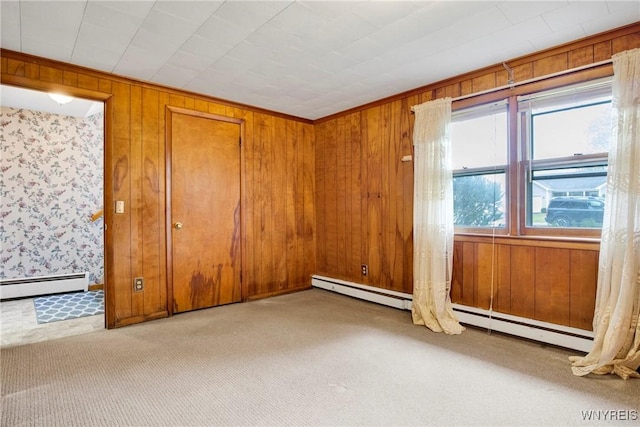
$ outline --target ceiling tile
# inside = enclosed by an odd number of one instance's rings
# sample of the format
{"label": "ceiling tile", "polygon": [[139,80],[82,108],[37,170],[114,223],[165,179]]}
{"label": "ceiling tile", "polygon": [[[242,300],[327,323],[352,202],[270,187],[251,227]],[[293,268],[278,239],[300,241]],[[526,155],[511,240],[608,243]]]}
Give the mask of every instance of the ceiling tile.
{"label": "ceiling tile", "polygon": [[130,45],[120,59],[113,72],[119,75],[131,77],[145,81],[149,81],[152,77],[170,57],[166,57],[160,56],[157,52]]}
{"label": "ceiling tile", "polygon": [[249,70],[252,72],[265,75],[274,75],[278,76],[281,75],[285,75],[288,71],[289,67],[286,65],[280,62],[272,60],[268,60],[263,62],[257,66],[253,67],[257,70]]}
{"label": "ceiling tile", "polygon": [[328,23],[324,30],[330,35],[332,39],[338,40],[345,44],[352,42],[368,35],[378,30],[378,27],[354,13],[346,13],[328,22]]}
{"label": "ceiling tile", "polygon": [[251,33],[251,29],[244,28],[233,23],[227,21],[213,14],[196,32],[197,35],[213,41],[222,40],[226,44],[234,46],[235,45],[246,38]]}
{"label": "ceiling tile", "polygon": [[316,81],[326,79],[334,75],[333,73],[329,73],[313,66],[306,64],[300,64],[289,67],[289,72],[296,75],[303,76],[304,80],[309,81]]}
{"label": "ceiling tile", "polygon": [[[500,64],[518,56],[518,52],[528,51],[532,52],[535,50],[528,39],[523,39],[513,40],[503,37],[498,37],[494,34],[490,34],[470,41],[460,47],[462,53],[468,55],[470,62],[475,64],[477,68],[481,68],[495,64]],[[483,51],[482,46],[492,46],[492,49]],[[444,58],[451,58],[449,56]]]}
{"label": "ceiling tile", "polygon": [[304,37],[314,33],[319,34],[319,28],[324,26],[328,20],[296,2],[289,6],[271,20],[270,24],[280,28],[289,33]]}
{"label": "ceiling tile", "polygon": [[623,26],[628,23],[629,17],[635,16],[638,21],[640,21],[640,1],[633,1],[631,2],[623,1],[617,2],[608,2],[607,4],[610,14],[608,15],[602,15],[595,19],[583,22],[582,27],[587,34],[593,34],[603,32],[611,28],[615,28]]}
{"label": "ceiling tile", "polygon": [[210,0],[204,1],[192,1],[188,0],[176,1],[171,1],[163,0],[155,2],[153,9],[160,11],[175,17],[180,18],[193,23],[201,24],[220,8],[225,2],[223,1],[214,1]]}
{"label": "ceiling tile", "polygon": [[76,45],[101,47],[101,48],[122,54],[128,46],[131,40],[131,35],[111,31],[111,29],[95,25],[84,21],[80,29],[77,40]]}
{"label": "ceiling tile", "polygon": [[46,39],[38,38],[39,39],[34,39],[24,36],[22,38],[21,49],[28,52],[33,55],[40,56],[55,60],[69,62],[71,57],[71,51],[72,47],[68,44],[61,44],[50,42]]}
{"label": "ceiling tile", "polygon": [[[224,86],[234,79],[234,74],[226,73],[221,73],[208,67],[208,69],[199,74],[191,81],[184,86],[185,89],[198,93],[207,94],[217,97],[223,97],[222,93],[217,90]],[[229,98],[229,100],[236,100],[233,98]]]}
{"label": "ceiling tile", "polygon": [[149,13],[144,20],[140,28],[142,30],[146,30],[154,34],[162,35],[163,38],[171,39],[174,38],[180,41],[180,45],[195,31],[200,27],[200,23],[189,21],[179,18],[173,16],[154,8]]}
{"label": "ceiling tile", "polygon": [[87,1],[77,1],[73,2],[65,1],[54,0],[50,1],[20,1],[21,19],[38,20],[35,22],[41,22],[50,21],[45,27],[69,25],[77,29],[82,18]]}
{"label": "ceiling tile", "polygon": [[[407,16],[393,25],[393,29],[405,35],[405,39],[397,39],[400,41],[408,42],[432,33],[436,31],[444,28],[456,26],[460,27],[462,22],[467,22],[480,13],[494,8],[497,2],[485,1],[458,1],[454,2],[444,1],[437,1],[426,6]],[[476,25],[481,25],[481,23],[476,23]]]}
{"label": "ceiling tile", "polygon": [[[248,86],[246,84],[233,82],[234,81],[224,81],[224,79],[216,78],[208,81],[207,90],[210,91],[214,90],[215,92],[220,94],[223,99],[233,99],[239,102],[247,102],[245,97],[248,90]],[[207,82],[207,79],[202,81]]]}
{"label": "ceiling tile", "polygon": [[611,14],[616,14],[624,12],[628,12],[632,18],[633,17],[640,21],[640,2],[636,0],[611,0],[606,2],[607,7]]}
{"label": "ceiling tile", "polygon": [[552,32],[548,34],[543,34],[530,41],[534,48],[534,51],[546,49],[563,43],[562,40],[575,40],[580,39],[586,36],[586,34],[580,24],[568,24],[564,28]]}
{"label": "ceiling tile", "polygon": [[122,56],[122,52],[115,52],[99,45],[90,44],[86,44],[79,42],[74,49],[72,60],[75,63],[82,66],[97,69],[108,70],[112,71]]}
{"label": "ceiling tile", "polygon": [[528,41],[543,36],[552,34],[551,29],[546,24],[542,17],[538,16],[526,21],[521,22],[517,24],[500,30],[493,33],[495,38],[503,41],[503,45],[512,44],[518,41]]}
{"label": "ceiling tile", "polygon": [[131,41],[131,46],[134,46],[144,50],[152,50],[163,56],[169,57],[183,45],[186,40],[166,34],[158,34],[141,27]]}
{"label": "ceiling tile", "polygon": [[[522,37],[510,39],[506,37],[498,36],[496,33],[480,38],[481,41],[493,47],[492,50],[495,54],[494,58],[496,58],[495,63],[507,62],[511,59],[521,56],[521,52],[534,52],[535,49],[531,43],[531,40],[537,37],[522,38]],[[549,34],[545,32],[542,34]]]}
{"label": "ceiling tile", "polygon": [[[116,10],[129,15],[141,18],[145,18],[155,4],[155,0],[140,0],[132,1],[124,0],[120,1],[116,0],[107,0],[105,1],[96,1],[94,2],[100,4],[105,7]],[[95,0],[91,0],[92,4]]]}
{"label": "ceiling tile", "polygon": [[308,89],[299,87],[294,89],[288,90],[286,92],[287,95],[297,100],[307,101],[307,100],[315,98],[317,95],[317,93]]}
{"label": "ceiling tile", "polygon": [[88,2],[83,19],[83,25],[88,24],[92,24],[96,26],[109,29],[115,36],[124,37],[131,39],[143,21],[144,17],[135,16],[109,7],[103,2]]}
{"label": "ceiling tile", "polygon": [[250,87],[255,88],[267,85],[270,85],[274,83],[273,77],[267,76],[256,71],[252,69],[247,69],[237,73],[232,81],[234,84],[243,85]]}
{"label": "ceiling tile", "polygon": [[216,11],[215,15],[224,20],[235,24],[241,27],[252,30],[258,29],[291,4],[291,2],[277,1],[265,1],[261,2],[255,1],[234,1],[226,3]]}
{"label": "ceiling tile", "polygon": [[[364,1],[353,1],[349,0],[345,1],[319,1],[311,0],[313,1],[304,0],[297,3],[313,12],[313,14],[328,19],[334,19],[338,18],[342,15],[348,13],[357,8],[365,8],[369,7],[369,3]],[[393,2],[389,2],[387,7],[392,7]]]}
{"label": "ceiling tile", "polygon": [[227,54],[228,57],[231,57],[252,66],[266,61],[275,57],[275,52],[270,49],[265,48],[261,48],[245,40],[241,42],[231,49]]}
{"label": "ceiling tile", "polygon": [[568,1],[503,1],[498,6],[510,22],[515,24],[530,20],[543,14],[567,5]]}
{"label": "ceiling tile", "polygon": [[378,56],[379,52],[377,49],[378,43],[369,37],[364,37],[338,50],[337,52],[342,55],[353,59],[354,61],[359,62]]}
{"label": "ceiling tile", "polygon": [[463,33],[456,31],[450,31],[447,27],[400,46],[395,49],[390,50],[379,56],[384,60],[392,64],[405,62],[405,61],[432,55],[443,50],[452,49],[466,41],[467,36]]}
{"label": "ceiling tile", "polygon": [[250,64],[229,56],[225,56],[214,63],[209,69],[214,70],[221,73],[227,73],[231,74],[241,72],[250,68]]}
{"label": "ceiling tile", "polygon": [[582,1],[575,3],[570,3],[567,5],[553,10],[542,15],[545,21],[553,31],[562,32],[566,29],[568,23],[580,23],[596,19],[600,16],[609,14],[605,1]]}
{"label": "ceiling tile", "polygon": [[329,52],[327,54],[313,58],[309,63],[311,65],[330,73],[339,72],[345,69],[358,63],[357,61],[352,58],[337,52]]}
{"label": "ceiling tile", "polygon": [[422,26],[412,25],[410,22],[420,21],[413,15],[411,15],[390,23],[376,31],[371,33],[368,38],[375,42],[382,50],[387,50],[396,46],[416,39],[439,29],[440,27],[436,25],[431,25],[427,22]]}
{"label": "ceiling tile", "polygon": [[300,54],[304,59],[306,61],[316,57],[325,55],[332,51],[339,49],[348,43],[337,37],[330,36],[335,32],[330,27],[325,30],[321,31],[322,35],[320,36],[304,36],[306,37],[293,36],[289,43],[288,48],[297,52],[301,52]]}
{"label": "ceiling tile", "polygon": [[496,7],[492,7],[477,12],[460,20],[447,28],[448,36],[453,36],[456,32],[464,34],[466,40],[471,40],[500,30],[506,28],[511,25],[503,13]]}
{"label": "ceiling tile", "polygon": [[[392,63],[401,62],[432,55],[447,50],[457,50],[459,46],[495,31],[506,28],[510,25],[503,14],[495,6],[484,10],[475,9],[475,13],[469,16],[459,17],[454,24],[437,29],[421,37],[416,37],[409,42],[399,45],[394,49],[380,55],[383,60]],[[482,51],[490,51],[491,47],[485,46]]]}
{"label": "ceiling tile", "polygon": [[318,57],[313,51],[307,50],[302,50],[298,48],[293,45],[288,46],[274,52],[272,59],[274,61],[284,63],[290,66],[298,64],[311,64],[313,58]]}
{"label": "ceiling tile", "polygon": [[153,76],[153,80],[170,87],[181,88],[198,75],[198,71],[177,66],[170,63],[165,63]]}
{"label": "ceiling tile", "polygon": [[69,61],[85,8],[85,2],[74,2],[53,1],[49,2],[20,2],[21,14],[21,31],[24,37],[28,37],[34,44],[22,48],[42,50],[36,44],[41,41],[45,44],[57,46],[55,59]]}
{"label": "ceiling tile", "polygon": [[351,12],[356,14],[373,24],[381,28],[417,11],[420,8],[428,5],[428,2],[420,2],[416,3],[404,1],[388,2],[369,2],[353,9]]}
{"label": "ceiling tile", "polygon": [[281,28],[270,23],[266,23],[256,31],[247,36],[246,40],[257,45],[263,46],[280,48],[288,46],[288,45],[295,36],[291,33],[286,31]]}
{"label": "ceiling tile", "polygon": [[260,95],[262,95],[270,97],[279,97],[282,93],[282,89],[280,86],[268,85],[262,85],[260,86],[256,86],[256,89],[252,91],[252,93]]}
{"label": "ceiling tile", "polygon": [[142,80],[173,86],[208,95],[313,119],[479,68],[508,60],[604,31],[640,21],[640,2],[636,1],[341,1],[198,1],[194,0],[120,1],[79,1],[16,2],[3,0],[0,46]]}
{"label": "ceiling tile", "polygon": [[220,58],[233,48],[233,45],[224,42],[220,40],[213,41],[197,35],[193,35],[181,46],[180,50],[197,56],[201,56],[208,59],[216,60]]}
{"label": "ceiling tile", "polygon": [[168,64],[196,71],[201,72],[205,70],[214,63],[215,59],[210,59],[206,57],[191,54],[182,50],[179,50],[169,59]]}
{"label": "ceiling tile", "polygon": [[[493,8],[493,2],[437,2],[429,3],[404,17],[388,24],[379,30],[366,36],[377,44],[377,55],[392,51],[409,43],[428,37],[441,31],[439,43],[445,48],[454,44],[454,39],[466,40],[466,29],[446,31],[450,26],[464,27],[463,22],[473,15]],[[405,51],[404,55],[410,57],[411,53]],[[420,46],[417,42],[413,46]]]}
{"label": "ceiling tile", "polygon": [[2,23],[0,33],[0,40],[2,40],[2,47],[6,49],[12,49],[10,50],[20,51],[21,47],[21,43],[20,36],[21,32],[20,23],[20,9],[19,2],[15,1],[8,2],[3,0],[0,4],[0,15],[2,18]]}
{"label": "ceiling tile", "polygon": [[375,57],[368,60],[360,62],[347,68],[348,71],[357,75],[364,76],[374,75],[376,74],[383,73],[386,68],[390,65],[378,57]]}

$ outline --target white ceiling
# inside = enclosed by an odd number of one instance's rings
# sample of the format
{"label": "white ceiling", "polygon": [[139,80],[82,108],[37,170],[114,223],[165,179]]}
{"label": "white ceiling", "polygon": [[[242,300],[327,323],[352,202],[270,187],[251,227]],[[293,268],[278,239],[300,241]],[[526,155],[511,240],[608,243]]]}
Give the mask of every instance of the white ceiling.
{"label": "white ceiling", "polygon": [[76,98],[65,104],[60,104],[47,95],[47,93],[39,91],[26,89],[4,85],[0,85],[0,106],[40,111],[61,115],[79,117],[87,117],[103,111],[104,107],[104,103]]}
{"label": "white ceiling", "polygon": [[65,1],[1,0],[1,47],[9,49],[242,103],[310,119],[315,119],[460,74],[625,25],[640,21],[640,1],[236,1]]}

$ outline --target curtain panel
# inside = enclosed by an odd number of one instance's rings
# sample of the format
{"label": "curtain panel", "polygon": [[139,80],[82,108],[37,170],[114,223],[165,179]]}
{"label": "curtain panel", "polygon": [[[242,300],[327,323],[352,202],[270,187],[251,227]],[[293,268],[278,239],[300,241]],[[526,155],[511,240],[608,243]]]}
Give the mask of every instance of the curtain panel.
{"label": "curtain panel", "polygon": [[451,118],[451,97],[428,102],[414,107],[415,117],[413,140],[414,144],[414,273],[412,315],[414,324],[424,325],[433,331],[459,335],[464,329],[460,324],[453,311],[450,297],[452,266],[454,226],[453,221],[453,192],[451,151],[449,129]]}
{"label": "curtain panel", "polygon": [[613,55],[613,140],[609,155],[609,166],[606,193],[606,200],[601,241],[594,322],[594,343],[591,351],[584,357],[571,357],[573,374],[580,376],[590,374],[616,374],[625,379],[632,377],[640,378],[638,371],[640,364],[640,48]]}

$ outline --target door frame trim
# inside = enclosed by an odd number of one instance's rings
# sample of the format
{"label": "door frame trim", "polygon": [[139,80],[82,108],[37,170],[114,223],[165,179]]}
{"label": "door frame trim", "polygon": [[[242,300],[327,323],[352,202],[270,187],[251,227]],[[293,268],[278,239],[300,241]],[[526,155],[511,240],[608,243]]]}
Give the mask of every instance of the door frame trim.
{"label": "door frame trim", "polygon": [[239,183],[240,189],[240,243],[240,286],[241,302],[246,300],[247,294],[243,278],[243,273],[245,262],[245,227],[244,220],[245,200],[244,193],[245,159],[242,141],[245,142],[245,120],[243,119],[167,105],[165,109],[165,224],[166,262],[167,310],[170,317],[174,315],[173,298],[172,229],[172,196],[171,192],[172,176],[172,122],[173,114],[180,114],[240,125],[240,139],[239,143],[240,169]]}
{"label": "door frame trim", "polygon": [[2,84],[16,87],[44,92],[60,92],[74,97],[103,103],[103,194],[104,226],[103,235],[104,269],[104,281],[103,285],[104,291],[105,329],[112,329],[116,327],[115,287],[115,272],[113,266],[113,227],[107,225],[112,224],[114,212],[108,206],[114,206],[113,183],[113,164],[112,153],[114,144],[113,135],[113,94],[101,91],[69,86],[59,83],[36,80],[20,76],[2,74]]}

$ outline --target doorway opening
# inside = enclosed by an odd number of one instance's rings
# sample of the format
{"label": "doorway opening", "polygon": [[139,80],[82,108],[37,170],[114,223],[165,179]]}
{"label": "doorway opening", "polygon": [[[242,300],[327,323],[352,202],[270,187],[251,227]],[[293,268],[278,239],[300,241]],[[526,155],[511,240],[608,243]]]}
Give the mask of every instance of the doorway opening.
{"label": "doorway opening", "polygon": [[[22,282],[27,286],[1,286],[2,346],[46,340],[105,328],[104,313],[75,318],[70,312],[63,315],[65,307],[75,312],[78,306],[69,303],[37,307],[37,299],[49,294],[60,294],[65,288],[56,287],[57,280],[43,281],[50,284],[42,286],[42,279],[56,276],[65,277],[83,273],[87,281],[80,291],[99,293],[104,289],[104,219],[101,215],[104,201],[104,155],[105,103],[76,98],[68,102],[50,97],[47,92],[2,85],[0,89],[0,119],[2,126],[0,138],[0,164],[3,192],[0,202],[0,256],[2,263],[0,278],[3,284]],[[28,286],[34,282],[41,282],[38,286]],[[49,316],[41,314],[47,308]]]}

